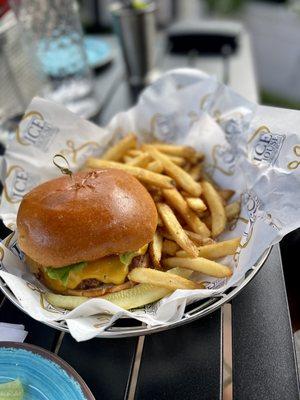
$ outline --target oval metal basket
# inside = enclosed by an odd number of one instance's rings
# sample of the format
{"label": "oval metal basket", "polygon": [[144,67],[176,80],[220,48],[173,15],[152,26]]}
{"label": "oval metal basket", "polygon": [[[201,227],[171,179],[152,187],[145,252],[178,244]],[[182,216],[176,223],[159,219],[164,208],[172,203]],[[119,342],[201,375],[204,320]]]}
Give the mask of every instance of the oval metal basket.
{"label": "oval metal basket", "polygon": [[[196,302],[187,306],[181,320],[156,326],[147,326],[133,319],[126,318],[117,320],[114,324],[110,326],[104,331],[98,334],[97,337],[102,338],[117,338],[124,337],[141,336],[150,334],[177,327],[190,322],[207,315],[212,312],[213,312],[231,300],[251,281],[261,268],[265,262],[272,248],[268,248],[263,254],[253,267],[249,269],[244,278],[240,281],[238,285],[227,290],[226,292],[214,297]],[[26,313],[26,312],[18,300],[1,277],[0,278],[0,288],[7,298],[22,311]],[[65,321],[53,322],[42,322],[51,327],[65,332],[69,332],[67,325]]]}

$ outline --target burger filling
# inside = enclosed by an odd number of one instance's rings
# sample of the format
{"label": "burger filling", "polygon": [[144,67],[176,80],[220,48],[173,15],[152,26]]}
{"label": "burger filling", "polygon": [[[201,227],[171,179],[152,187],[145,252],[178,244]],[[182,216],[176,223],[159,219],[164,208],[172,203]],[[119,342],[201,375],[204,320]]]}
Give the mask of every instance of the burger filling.
{"label": "burger filling", "polygon": [[135,264],[139,257],[143,256],[146,253],[148,245],[145,245],[135,252],[129,252],[119,255],[115,255],[104,257],[95,261],[83,262],[58,268],[39,266],[38,271],[42,281],[51,289],[58,292],[69,292],[75,290],[87,290],[99,288],[104,285],[108,288],[114,285],[123,285],[126,280],[131,264]]}

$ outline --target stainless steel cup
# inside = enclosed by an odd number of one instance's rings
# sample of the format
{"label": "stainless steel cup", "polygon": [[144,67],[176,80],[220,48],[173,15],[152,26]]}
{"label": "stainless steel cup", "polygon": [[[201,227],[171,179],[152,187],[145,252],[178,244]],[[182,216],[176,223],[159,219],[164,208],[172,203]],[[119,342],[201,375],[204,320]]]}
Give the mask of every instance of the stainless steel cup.
{"label": "stainless steel cup", "polygon": [[121,3],[117,2],[111,6],[111,10],[114,29],[119,39],[121,46],[126,66],[130,84],[135,85],[145,85],[149,83],[153,80],[155,61],[155,35],[156,31],[155,26],[155,6],[152,2],[144,9],[138,9],[126,8]]}

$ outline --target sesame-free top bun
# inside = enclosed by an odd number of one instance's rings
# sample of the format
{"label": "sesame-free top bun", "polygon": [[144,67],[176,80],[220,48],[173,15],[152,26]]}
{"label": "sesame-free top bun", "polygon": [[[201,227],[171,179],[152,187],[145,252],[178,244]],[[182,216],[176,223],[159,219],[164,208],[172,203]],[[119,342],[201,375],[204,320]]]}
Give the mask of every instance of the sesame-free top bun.
{"label": "sesame-free top bun", "polygon": [[91,261],[109,255],[122,253],[137,250],[152,240],[157,224],[157,213],[155,205],[149,193],[136,178],[120,170],[104,169],[90,172],[82,172],[73,174],[73,180],[67,175],[46,182],[36,187],[24,197],[20,205],[17,218],[17,224],[19,239],[19,245],[23,252],[35,261],[45,266],[59,267],[84,261]]}

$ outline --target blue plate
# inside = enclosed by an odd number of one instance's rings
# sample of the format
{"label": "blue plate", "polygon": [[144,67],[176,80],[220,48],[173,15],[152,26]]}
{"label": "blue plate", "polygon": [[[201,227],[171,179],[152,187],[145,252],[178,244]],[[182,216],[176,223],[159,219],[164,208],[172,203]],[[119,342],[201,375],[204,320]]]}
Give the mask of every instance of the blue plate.
{"label": "blue plate", "polygon": [[4,383],[19,378],[23,385],[25,394],[24,400],[95,400],[95,399],[85,383],[75,370],[57,356],[41,348],[32,345],[9,342],[0,342],[0,383]]}

